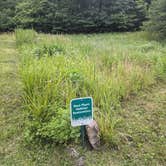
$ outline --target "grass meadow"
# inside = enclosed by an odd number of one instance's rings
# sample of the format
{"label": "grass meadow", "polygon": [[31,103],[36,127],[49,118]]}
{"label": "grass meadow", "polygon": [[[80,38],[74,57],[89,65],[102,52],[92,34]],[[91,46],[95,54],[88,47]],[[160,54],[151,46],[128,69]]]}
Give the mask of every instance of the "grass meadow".
{"label": "grass meadow", "polygon": [[[3,88],[0,89],[6,94],[6,99],[2,101],[2,135],[0,139],[2,143],[1,160],[1,165],[9,165],[13,163],[16,165],[51,165],[54,163],[58,165],[78,165],[79,159],[70,156],[70,147],[74,147],[79,152],[79,156],[85,161],[85,165],[139,165],[163,165],[166,161],[166,153],[164,144],[165,140],[165,120],[166,116],[165,111],[165,106],[166,94],[165,90],[166,68],[166,44],[147,40],[146,33],[142,32],[124,33],[118,33],[67,35],[63,35],[39,34],[32,30],[27,30],[17,29],[14,34],[5,34],[0,36],[3,42],[0,41],[2,61],[3,73],[1,73]],[[80,131],[79,127],[73,128],[70,124],[70,100],[74,98],[92,96],[94,103],[94,118],[99,125],[101,141],[101,150],[96,152],[80,148]],[[9,91],[14,94],[18,94],[19,98],[16,96],[9,95]],[[10,71],[6,70],[6,63],[9,65]],[[10,73],[14,73],[17,72],[17,78]],[[19,85],[14,84],[19,81]],[[4,113],[5,109],[9,113]],[[3,58],[8,60],[4,62]],[[13,63],[10,64],[11,59]],[[16,64],[17,68],[13,65]]]}
{"label": "grass meadow", "polygon": [[51,140],[64,143],[79,138],[79,130],[70,126],[69,104],[71,99],[81,97],[92,96],[94,101],[94,117],[99,125],[102,141],[108,143],[112,143],[116,134],[116,127],[120,122],[121,118],[117,117],[122,108],[120,104],[124,101],[129,99],[144,89],[155,84],[157,80],[162,79],[166,76],[166,47],[154,41],[149,42],[145,38],[145,33],[138,32],[134,33],[87,35],[49,35],[37,34],[32,30],[16,30],[16,41],[20,54],[21,62],[20,71],[24,88],[24,103],[28,111],[30,124],[27,133],[28,138],[38,138]]}

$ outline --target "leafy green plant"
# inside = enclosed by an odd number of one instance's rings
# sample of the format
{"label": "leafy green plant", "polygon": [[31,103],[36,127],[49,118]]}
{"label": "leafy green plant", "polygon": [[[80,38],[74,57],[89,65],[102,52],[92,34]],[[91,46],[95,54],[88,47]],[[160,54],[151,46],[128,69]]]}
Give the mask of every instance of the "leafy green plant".
{"label": "leafy green plant", "polygon": [[80,136],[79,128],[73,128],[70,123],[70,111],[68,110],[59,109],[56,113],[56,116],[52,118],[50,122],[42,125],[44,126],[40,129],[39,129],[37,134],[40,135],[45,138],[49,138],[55,141],[55,142],[62,143],[67,142],[71,140],[75,140],[76,141]]}

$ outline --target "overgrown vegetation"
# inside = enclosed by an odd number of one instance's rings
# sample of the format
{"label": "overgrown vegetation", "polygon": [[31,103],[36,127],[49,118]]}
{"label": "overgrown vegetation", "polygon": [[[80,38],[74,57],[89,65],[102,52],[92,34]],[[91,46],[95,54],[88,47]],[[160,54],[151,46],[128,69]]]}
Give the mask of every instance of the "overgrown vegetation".
{"label": "overgrown vegetation", "polygon": [[[24,108],[22,100],[20,96],[25,93],[20,78],[18,70],[18,65],[24,61],[18,61],[18,52],[15,47],[14,36],[13,34],[4,34],[0,36],[0,66],[2,70],[0,70],[0,76],[1,80],[0,85],[0,132],[0,165],[6,166],[11,165],[39,165],[46,166],[54,164],[59,166],[70,165],[68,166],[78,165],[81,159],[85,165],[90,166],[113,165],[113,166],[122,165],[134,165],[138,166],[143,165],[165,165],[166,161],[165,135],[166,127],[165,118],[166,120],[166,107],[165,103],[166,99],[166,83],[161,80],[160,79],[165,77],[163,72],[162,76],[159,74],[155,82],[158,82],[152,86],[145,87],[140,93],[128,95],[127,99],[122,99],[122,107],[121,111],[116,110],[115,114],[114,123],[116,119],[120,119],[119,124],[115,123],[113,144],[106,145],[102,144],[100,151],[91,151],[87,149],[83,149],[78,145],[74,143],[66,146],[62,144],[50,143],[46,141],[42,143],[32,142],[28,145],[25,141],[25,121],[28,121],[23,117],[27,117],[27,111],[23,111]],[[133,55],[137,56],[141,54],[143,58],[141,62],[141,55],[139,63],[143,66],[148,63],[147,68],[152,64],[151,57],[153,55],[165,55],[165,46],[160,43],[147,41],[144,37],[144,33],[126,33],[124,34],[107,34],[72,36],[37,35],[38,42],[33,46],[29,44],[25,46],[21,46],[27,58],[31,53],[40,60],[35,51],[44,47],[53,47],[54,45],[59,46],[62,41],[68,43],[72,40],[76,45],[77,47],[75,55],[77,55],[78,49],[84,54],[87,54],[93,58],[97,55],[98,57],[103,52],[108,55],[119,55],[118,58],[128,55],[131,49]],[[71,156],[73,147],[79,154],[78,158]],[[66,51],[70,48],[64,45],[65,55],[72,55]],[[90,45],[85,49],[86,40]],[[56,52],[51,58],[57,56]],[[159,69],[162,63],[158,63]],[[91,52],[97,48],[98,48],[95,52]],[[44,57],[48,55],[44,52]],[[97,111],[97,108],[95,108],[95,115]],[[60,37],[60,41],[56,39]],[[97,50],[101,50],[99,54]],[[24,56],[20,54],[20,58]],[[107,63],[108,67],[111,63]],[[156,74],[162,72],[157,71]],[[32,49],[28,48],[32,46]],[[97,45],[96,43],[100,41]]]}
{"label": "overgrown vegetation", "polygon": [[[79,132],[78,128],[70,128],[69,109],[70,100],[77,97],[92,96],[94,100],[95,112],[94,111],[95,118],[99,124],[101,132],[101,137],[104,142],[112,142],[116,134],[115,128],[120,120],[117,116],[121,109],[121,102],[127,99],[132,95],[136,94],[141,90],[155,83],[157,79],[164,79],[166,75],[166,58],[165,56],[166,48],[160,45],[156,42],[148,42],[144,39],[139,38],[140,35],[144,36],[144,33],[123,34],[87,35],[89,36],[81,35],[77,36],[63,35],[49,36],[37,34],[37,43],[31,42],[31,44],[24,43],[23,36],[27,38],[29,31],[23,30],[16,31],[17,41],[20,37],[23,42],[18,45],[18,48],[20,52],[21,63],[20,70],[24,87],[24,103],[28,119],[27,130],[26,135],[28,139],[40,138],[57,142],[67,142],[71,140],[77,140],[79,136]],[[46,50],[41,52],[39,57],[35,50]]]}

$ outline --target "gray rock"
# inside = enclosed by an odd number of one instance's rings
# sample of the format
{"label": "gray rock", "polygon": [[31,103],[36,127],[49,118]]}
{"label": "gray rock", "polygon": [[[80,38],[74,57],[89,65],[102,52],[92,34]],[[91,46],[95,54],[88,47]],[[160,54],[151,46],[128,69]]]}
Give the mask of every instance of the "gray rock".
{"label": "gray rock", "polygon": [[98,150],[100,145],[100,141],[99,130],[97,123],[94,119],[90,124],[86,126],[86,130],[89,141],[92,147],[96,150]]}

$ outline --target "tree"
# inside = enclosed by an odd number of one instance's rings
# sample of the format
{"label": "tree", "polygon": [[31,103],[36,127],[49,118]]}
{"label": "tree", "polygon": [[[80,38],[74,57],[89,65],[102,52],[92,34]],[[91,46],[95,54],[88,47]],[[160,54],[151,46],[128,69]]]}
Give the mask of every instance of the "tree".
{"label": "tree", "polygon": [[145,24],[145,26],[146,30],[153,33],[157,33],[160,38],[166,38],[166,1],[164,0],[155,0],[157,1],[153,1],[153,3],[151,5],[149,12],[149,22],[146,23],[148,24]]}
{"label": "tree", "polygon": [[[13,19],[13,13],[11,19],[6,20],[7,23],[12,22],[12,28],[16,27],[25,28],[33,28],[38,31],[53,33],[73,33],[88,32],[122,31],[129,31],[138,30],[142,23],[145,19],[146,13],[146,5],[145,0],[84,0],[23,0],[16,4],[18,5],[15,8],[15,15]],[[9,11],[5,10],[8,16],[10,16]],[[3,18],[7,17],[2,14]],[[6,25],[7,28],[10,25]]]}
{"label": "tree", "polygon": [[16,4],[20,1],[18,0],[14,0],[16,1],[10,0],[0,0],[0,31],[10,31],[14,29],[14,23],[13,18],[15,14],[15,10]]}

